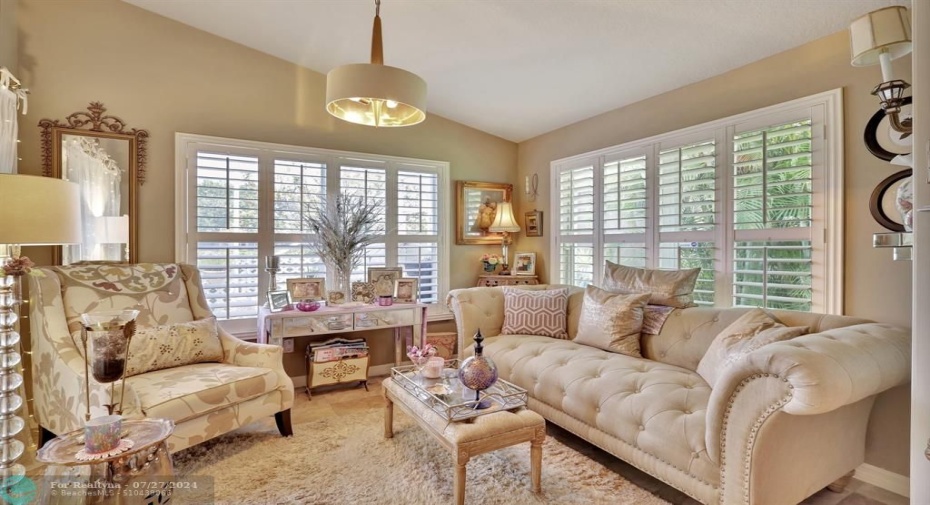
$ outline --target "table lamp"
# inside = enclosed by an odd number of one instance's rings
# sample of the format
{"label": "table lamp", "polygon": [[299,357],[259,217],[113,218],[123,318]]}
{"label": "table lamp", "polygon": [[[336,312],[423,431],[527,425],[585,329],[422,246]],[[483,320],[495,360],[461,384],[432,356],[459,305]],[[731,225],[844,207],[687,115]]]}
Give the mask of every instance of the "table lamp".
{"label": "table lamp", "polygon": [[[81,242],[80,199],[79,189],[76,184],[58,179],[25,175],[1,174],[0,179],[0,244],[9,246],[11,258],[19,258],[21,245],[61,245]],[[24,403],[18,392],[23,383],[23,377],[19,372],[21,361],[19,352],[20,336],[17,330],[18,312],[21,301],[20,276],[26,272],[21,271],[0,277],[0,478],[24,475],[24,467],[16,462],[23,453],[26,446],[17,438],[25,427],[25,421],[15,414]]]}
{"label": "table lamp", "polygon": [[493,223],[488,230],[496,233],[502,232],[502,268],[501,275],[510,275],[509,268],[508,252],[509,246],[512,242],[511,233],[519,232],[521,229],[517,223],[512,210],[512,204],[509,202],[498,203],[495,219]]}

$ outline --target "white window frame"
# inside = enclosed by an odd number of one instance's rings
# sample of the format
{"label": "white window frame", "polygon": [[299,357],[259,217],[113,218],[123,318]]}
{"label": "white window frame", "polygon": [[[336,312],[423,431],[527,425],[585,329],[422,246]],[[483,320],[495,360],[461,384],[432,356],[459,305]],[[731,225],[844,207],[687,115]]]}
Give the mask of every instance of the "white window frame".
{"label": "white window frame", "polygon": [[[451,319],[451,314],[443,302],[450,288],[451,260],[451,194],[449,186],[450,162],[296,146],[177,132],[175,136],[175,258],[177,262],[196,264],[196,252],[191,249],[196,246],[189,238],[192,216],[196,215],[196,201],[190,196],[191,182],[195,174],[197,150],[214,150],[223,153],[258,157],[259,161],[259,186],[260,198],[259,215],[260,229],[258,233],[246,234],[230,234],[233,240],[245,240],[245,236],[255,237],[260,244],[274,244],[276,236],[273,225],[273,196],[274,188],[271,170],[275,158],[285,157],[295,161],[326,163],[328,195],[339,189],[338,172],[343,164],[360,167],[371,161],[388,171],[388,180],[396,180],[396,170],[410,170],[412,166],[424,167],[423,171],[436,173],[438,178],[439,218],[438,228],[439,282],[438,302],[428,308],[428,321]],[[233,333],[255,333],[256,318],[236,318],[222,321],[223,327]],[[405,241],[404,236],[393,233],[385,236],[385,247]],[[388,191],[386,204],[388,209],[397,209],[396,193]],[[269,279],[263,268],[259,268],[258,282],[260,287],[268,285]],[[397,259],[397,253],[388,248],[385,262],[391,266]],[[392,218],[389,210],[387,224],[388,230],[397,217]],[[260,247],[259,257],[273,253]],[[332,282],[334,273],[327,271],[327,281]],[[279,240],[285,234],[277,233]],[[301,240],[299,234],[291,236]]]}
{"label": "white window frame", "polygon": [[[552,161],[550,165],[550,186],[553,192],[550,210],[554,223],[548,246],[549,277],[554,282],[560,281],[561,245],[572,241],[572,236],[560,237],[559,225],[560,219],[559,176],[562,171],[593,164],[595,172],[595,201],[600,200],[603,189],[603,167],[605,163],[628,157],[641,151],[647,154],[647,226],[645,235],[647,248],[647,268],[654,268],[658,252],[659,233],[657,228],[658,192],[656,173],[660,146],[706,139],[716,139],[716,186],[717,198],[714,241],[727,246],[717,248],[715,264],[720,266],[715,275],[715,306],[726,307],[732,304],[732,278],[733,260],[731,253],[734,236],[731,211],[732,183],[729,177],[732,159],[733,135],[737,129],[744,131],[751,124],[776,124],[779,117],[789,117],[793,110],[811,109],[822,114],[822,121],[812,121],[812,141],[817,151],[822,154],[823,175],[821,180],[813,179],[814,211],[814,228],[823,228],[822,238],[812,230],[812,247],[821,254],[822,263],[815,266],[812,299],[814,310],[831,314],[843,314],[844,182],[843,94],[840,88],[674,131]],[[604,270],[604,238],[602,230],[602,214],[596,214],[593,235],[595,284],[599,284]],[[778,239],[779,230],[759,230],[752,233],[766,239]]]}

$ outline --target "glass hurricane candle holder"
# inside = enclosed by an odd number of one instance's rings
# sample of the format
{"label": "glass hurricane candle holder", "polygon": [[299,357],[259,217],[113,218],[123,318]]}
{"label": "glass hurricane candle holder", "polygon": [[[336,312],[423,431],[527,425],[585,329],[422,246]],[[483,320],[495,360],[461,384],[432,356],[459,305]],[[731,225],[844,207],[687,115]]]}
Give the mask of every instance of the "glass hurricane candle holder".
{"label": "glass hurricane candle holder", "polygon": [[[139,315],[139,310],[117,310],[81,314],[81,319],[83,324],[82,339],[85,355],[87,419],[90,420],[90,389],[89,382],[91,375],[98,383],[111,384],[123,378],[130,340],[135,330],[135,318]],[[107,405],[110,414],[114,414],[115,403]],[[115,413],[121,413],[119,408]],[[111,389],[111,402],[113,397]]]}

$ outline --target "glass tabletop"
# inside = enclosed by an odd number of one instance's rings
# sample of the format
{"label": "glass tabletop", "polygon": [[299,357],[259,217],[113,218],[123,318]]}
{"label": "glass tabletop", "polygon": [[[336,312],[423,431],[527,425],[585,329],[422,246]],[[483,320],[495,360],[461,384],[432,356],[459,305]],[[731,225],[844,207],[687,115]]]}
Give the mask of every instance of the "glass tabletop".
{"label": "glass tabletop", "polygon": [[162,442],[168,438],[173,432],[174,423],[167,419],[146,419],[128,420],[124,419],[122,423],[123,437],[134,441],[134,446],[130,450],[107,458],[89,461],[79,460],[74,457],[78,451],[83,448],[84,442],[83,438],[84,430],[80,429],[57,437],[43,446],[37,453],[37,460],[48,464],[67,465],[86,465],[99,463],[126,457],[139,452],[151,446]]}
{"label": "glass tabletop", "polygon": [[[392,368],[392,379],[406,391],[437,413],[450,421],[459,421],[502,410],[510,410],[526,406],[527,391],[503,379],[499,379],[489,388],[478,393],[464,386],[458,376],[459,360],[447,360],[439,378],[427,378],[416,372],[416,367],[412,365]],[[476,408],[479,404],[486,408]]]}

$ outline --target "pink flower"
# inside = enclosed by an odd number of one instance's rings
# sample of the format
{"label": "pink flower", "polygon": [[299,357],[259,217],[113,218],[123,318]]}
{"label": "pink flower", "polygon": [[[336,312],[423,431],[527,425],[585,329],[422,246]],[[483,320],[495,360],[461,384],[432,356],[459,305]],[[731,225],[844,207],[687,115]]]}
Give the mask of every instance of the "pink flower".
{"label": "pink flower", "polygon": [[407,349],[407,354],[411,359],[415,358],[432,357],[437,353],[437,349],[431,344],[427,343],[421,349],[416,346],[409,346]]}
{"label": "pink flower", "polygon": [[35,264],[27,256],[21,256],[9,259],[2,267],[4,275],[21,276],[29,273]]}

